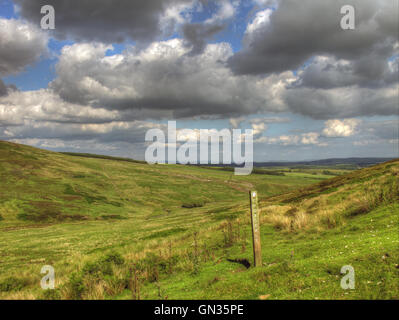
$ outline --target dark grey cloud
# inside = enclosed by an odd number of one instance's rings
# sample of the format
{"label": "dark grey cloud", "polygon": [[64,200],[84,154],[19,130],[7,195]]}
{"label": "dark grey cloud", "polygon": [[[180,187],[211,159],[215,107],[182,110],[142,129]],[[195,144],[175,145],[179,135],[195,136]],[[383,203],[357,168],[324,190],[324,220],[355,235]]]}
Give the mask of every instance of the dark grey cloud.
{"label": "dark grey cloud", "polygon": [[375,89],[352,87],[338,88],[327,90],[323,89],[303,88],[298,88],[286,90],[283,94],[282,98],[292,112],[300,114],[316,119],[326,119],[347,118],[359,116],[367,116],[384,115],[389,116],[398,114],[398,87],[394,85],[386,88]]}
{"label": "dark grey cloud", "polygon": [[0,78],[0,97],[3,96],[7,95],[7,88],[3,81]]}
{"label": "dark grey cloud", "polygon": [[41,30],[32,24],[26,23],[19,20],[11,19],[4,19],[0,18],[0,75],[6,75],[15,74],[23,71],[25,67],[32,64],[38,60],[41,56],[47,52],[47,37]]}
{"label": "dark grey cloud", "polygon": [[215,35],[223,30],[226,26],[226,21],[229,20],[235,16],[237,7],[239,3],[229,0],[213,0],[211,1],[201,1],[203,7],[214,5],[218,7],[214,12],[211,17],[200,23],[187,23],[182,26],[182,33],[187,45],[192,49],[189,55],[194,55],[202,53],[206,46],[208,41]]}
{"label": "dark grey cloud", "polygon": [[225,26],[218,24],[211,24],[209,25],[201,23],[192,23],[183,25],[182,30],[184,38],[187,42],[187,45],[192,48],[190,54],[194,55],[202,53],[206,46],[209,39],[210,39],[216,34],[223,30]]}
{"label": "dark grey cloud", "polygon": [[[309,59],[316,55],[330,55],[338,59],[345,59],[354,62],[354,77],[370,78],[369,79],[382,76],[386,67],[384,63],[395,51],[395,45],[398,40],[398,21],[397,16],[398,0],[325,0],[321,1],[313,0],[280,0],[276,9],[270,16],[269,21],[264,21],[256,27],[248,31],[244,38],[244,48],[230,59],[229,64],[233,71],[238,74],[264,74],[296,69],[302,65]],[[340,23],[342,16],[339,9],[344,5],[354,5],[356,12],[356,30],[341,30]]]}
{"label": "dark grey cloud", "polygon": [[385,87],[393,84],[399,82],[398,64],[399,60],[399,55],[390,61],[382,60],[377,56],[372,56],[362,57],[353,62],[345,60],[336,61],[333,57],[319,56],[314,58],[312,62],[304,68],[298,72],[298,80],[293,83],[291,87],[304,87],[320,89],[326,89],[351,86],[355,85],[360,87],[375,88]]}
{"label": "dark grey cloud", "polygon": [[56,28],[54,31],[55,36],[60,39],[70,38],[79,41],[97,41],[110,43],[121,42],[129,39],[141,42],[148,42],[153,40],[165,32],[171,32],[179,21],[174,13],[174,8],[180,13],[185,7],[190,8],[194,4],[194,0],[115,0],[111,1],[107,0],[81,0],[77,1],[63,0],[14,0],[15,3],[20,6],[20,15],[35,24],[39,25],[42,17],[40,10],[41,6],[46,5],[53,5],[56,15]]}
{"label": "dark grey cloud", "polygon": [[5,96],[10,92],[12,91],[16,91],[18,90],[16,86],[14,84],[6,85],[0,78],[0,97]]}

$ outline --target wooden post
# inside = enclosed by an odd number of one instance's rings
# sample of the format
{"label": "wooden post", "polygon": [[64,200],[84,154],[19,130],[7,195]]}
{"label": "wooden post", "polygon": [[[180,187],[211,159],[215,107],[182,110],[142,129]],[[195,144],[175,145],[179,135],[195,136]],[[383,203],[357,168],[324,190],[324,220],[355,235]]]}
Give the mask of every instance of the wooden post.
{"label": "wooden post", "polygon": [[258,199],[257,192],[255,191],[250,191],[250,196],[251,216],[252,232],[253,240],[254,262],[255,267],[262,266],[261,242],[260,235],[259,211],[258,204]]}

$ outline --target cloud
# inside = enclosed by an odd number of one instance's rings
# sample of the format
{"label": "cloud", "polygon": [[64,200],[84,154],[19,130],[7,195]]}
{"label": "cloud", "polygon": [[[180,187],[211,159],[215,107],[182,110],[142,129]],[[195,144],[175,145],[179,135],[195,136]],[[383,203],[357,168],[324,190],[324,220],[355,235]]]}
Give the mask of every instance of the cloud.
{"label": "cloud", "polygon": [[248,121],[252,124],[256,124],[263,123],[267,124],[276,123],[286,123],[291,121],[291,120],[287,118],[277,117],[262,117],[258,118],[251,119]]}
{"label": "cloud", "polygon": [[267,131],[268,127],[268,124],[281,123],[291,122],[290,121],[290,120],[285,118],[275,117],[272,118],[268,117],[262,117],[258,118],[255,118],[248,121],[251,125],[253,132],[254,141],[256,142],[260,142],[264,141],[264,138],[263,133]]}
{"label": "cloud", "polygon": [[398,72],[399,55],[390,61],[381,59],[377,56],[368,56],[364,58],[360,58],[356,61],[342,60],[338,60],[330,56],[315,56],[308,65],[298,72],[298,80],[291,85],[294,87],[304,87],[320,89],[327,89],[351,86],[374,88],[386,87],[399,81]]}
{"label": "cloud", "polygon": [[369,121],[365,121],[361,123],[359,127],[359,131],[362,132],[363,136],[369,138],[369,139],[374,138],[387,140],[398,139],[399,137],[399,120],[397,119],[395,120]]}
{"label": "cloud", "polygon": [[279,0],[253,0],[253,1],[257,6],[258,7],[277,7],[278,3]]}
{"label": "cloud", "polygon": [[68,140],[53,138],[22,138],[24,139],[15,138],[7,140],[12,142],[34,146],[34,147],[48,149],[61,152],[74,152],[111,155],[111,156],[126,157],[139,160],[144,160],[144,156],[146,148],[146,145],[142,143],[132,143],[124,141],[117,141],[112,143],[99,141],[97,138],[80,140],[81,139],[74,139]]}
{"label": "cloud", "polygon": [[244,117],[241,117],[237,118],[231,118],[229,119],[229,123],[232,129],[238,129],[240,126],[245,120],[245,118]]}
{"label": "cloud", "polygon": [[264,111],[282,111],[287,110],[281,99],[281,94],[285,89],[285,83],[294,76],[290,72],[265,78],[249,76],[235,76],[225,65],[226,60],[232,55],[232,49],[228,43],[208,44],[203,53],[195,56],[188,55],[189,50],[182,39],[173,39],[168,41],[155,42],[145,49],[139,50],[133,47],[120,54],[109,56],[104,55],[110,47],[106,45],[84,43],[64,47],[56,68],[57,77],[49,86],[68,102],[123,111],[127,113],[146,111],[145,116],[156,118],[211,117],[227,116],[232,117]]}
{"label": "cloud", "polygon": [[291,121],[291,120],[287,118],[277,117],[260,117],[249,119],[244,118],[246,117],[240,117],[236,118],[230,118],[229,121],[230,125],[232,129],[236,129],[240,127],[242,123],[247,121],[248,122],[252,125],[268,124],[279,123],[286,123]]}
{"label": "cloud", "polygon": [[301,143],[307,145],[312,144],[314,145],[319,144],[319,140],[320,134],[319,133],[311,132],[309,133],[302,134],[301,141]]}
{"label": "cloud", "polygon": [[108,148],[117,143],[124,143],[144,145],[146,131],[153,128],[164,128],[164,126],[150,121],[141,121],[133,119],[122,112],[66,102],[51,90],[47,89],[34,91],[9,91],[8,95],[0,96],[0,139],[10,140],[23,143],[24,142],[38,146],[70,147],[80,145],[87,149],[88,145],[85,141],[89,140],[99,144],[108,144]]}
{"label": "cloud", "polygon": [[286,146],[310,145],[324,146],[328,145],[325,143],[321,143],[319,140],[320,134],[316,132],[307,132],[309,133],[304,133],[300,135],[283,135],[275,137],[262,137],[258,139],[254,142],[261,143],[272,144],[276,144]]}
{"label": "cloud", "polygon": [[2,80],[0,78],[0,97],[6,95],[7,95],[7,91],[8,91],[6,86]]}
{"label": "cloud", "polygon": [[[182,26],[182,32],[187,46],[191,48],[190,55],[195,55],[199,54],[203,52],[206,46],[208,41],[215,35],[223,30],[226,26],[225,21],[235,16],[236,12],[236,4],[234,4],[228,0],[223,0],[219,1],[213,1],[211,2],[218,6],[218,10],[209,18],[202,22],[192,23],[187,23]],[[209,5],[210,3],[205,4]]]}
{"label": "cloud", "polygon": [[190,54],[193,55],[199,54],[203,52],[207,44],[207,40],[208,40],[213,36],[222,30],[223,30],[224,26],[219,24],[212,24],[194,23],[189,24],[185,24],[182,28],[184,38],[187,42],[187,46],[191,48]]}
{"label": "cloud", "polygon": [[[0,97],[0,139],[29,144],[39,147],[63,151],[74,151],[100,153],[127,156],[142,160],[146,146],[144,139],[146,131],[153,128],[159,128],[165,131],[165,125],[147,121],[136,120],[122,110],[109,110],[83,105],[69,103],[61,99],[57,94],[50,90],[39,90],[26,92],[12,91],[6,96]],[[388,156],[397,153],[397,145],[399,124],[398,120],[373,121],[350,119],[325,121],[325,129],[321,133],[313,131],[296,134],[284,134],[277,136],[268,136],[264,134],[270,124],[281,123],[291,121],[285,118],[271,117],[243,118],[234,118],[233,123],[247,122],[254,130],[257,156],[258,161],[263,161],[266,156],[276,160],[298,158],[289,152],[300,153],[300,158],[314,157],[311,147],[323,147],[330,145],[332,149],[346,156],[351,156],[347,151],[351,144],[357,148],[362,148],[362,156],[370,156],[369,152],[365,148],[371,144]],[[180,142],[186,141],[197,136],[199,129],[193,129],[194,136],[188,136],[182,130],[178,130]],[[334,156],[326,151],[318,151],[317,158]],[[339,136],[346,139],[334,139]]]}
{"label": "cloud", "polygon": [[23,92],[14,91],[5,96],[0,97],[0,139],[8,140],[46,148],[86,150],[98,150],[102,153],[114,150],[117,154],[126,147],[120,143],[127,143],[129,147],[136,144],[140,146],[136,151],[144,149],[145,133],[151,128],[161,128],[165,126],[148,121],[133,120],[121,113],[104,109],[69,103],[63,100],[52,91],[44,90]]}
{"label": "cloud", "polygon": [[173,33],[177,25],[187,21],[187,11],[196,5],[196,1],[192,0],[149,0],[143,1],[121,0],[88,0],[74,1],[73,6],[69,0],[13,0],[20,7],[19,11],[22,17],[39,26],[42,16],[39,9],[44,5],[53,5],[56,15],[56,28],[53,34],[59,39],[72,39],[76,41],[96,41],[108,43],[118,43],[128,40],[149,43],[165,33],[169,34]]}
{"label": "cloud", "polygon": [[0,97],[0,125],[14,125],[12,126],[22,125],[28,120],[54,122],[59,124],[72,123],[102,123],[116,120],[120,120],[122,116],[116,111],[109,110],[76,104],[69,103],[65,101],[52,91],[47,89],[33,91],[9,91],[8,95]]}
{"label": "cloud", "polygon": [[268,26],[270,22],[270,16],[272,15],[273,11],[272,9],[267,9],[257,12],[253,20],[248,24],[245,32],[245,36],[244,40],[248,46],[251,42],[252,38],[252,36],[256,34],[257,31]]}
{"label": "cloud", "polygon": [[323,131],[323,135],[327,137],[348,137],[353,135],[356,131],[357,126],[359,125],[361,121],[357,119],[346,119],[342,120],[329,120],[325,122],[325,127]]}
{"label": "cloud", "polygon": [[[394,54],[395,46],[398,41],[398,21],[397,16],[398,0],[327,0],[323,1],[311,0],[279,0],[276,9],[272,12],[266,10],[255,16],[254,21],[250,22],[243,40],[244,48],[229,59],[229,65],[236,74],[262,74],[277,73],[298,68],[315,55],[329,55],[338,60],[343,59],[354,62],[357,75],[371,79],[381,74],[384,67],[384,62]],[[341,19],[340,8],[344,5],[353,5],[356,10],[356,30],[341,30],[340,23]],[[373,65],[368,65],[371,60]]]}
{"label": "cloud", "polygon": [[18,91],[17,87],[13,84],[7,85],[0,79],[0,97],[8,95],[9,93],[14,91]]}
{"label": "cloud", "polygon": [[[51,148],[89,150],[97,148],[110,153],[132,148],[137,152],[143,151],[145,130],[164,127],[154,121],[161,119],[230,119],[231,128],[251,127],[254,131],[258,154],[274,151],[278,158],[292,158],[291,150],[299,152],[321,146],[339,147],[341,153],[356,144],[358,148],[373,140],[379,142],[372,147],[389,150],[398,137],[396,121],[375,122],[353,119],[360,116],[397,115],[399,48],[396,11],[390,7],[399,1],[367,0],[332,1],[255,0],[244,35],[241,52],[234,53],[230,44],[222,42],[209,44],[210,40],[236,17],[237,24],[246,19],[236,13],[244,6],[237,1],[210,1],[211,14],[206,13],[193,17],[193,13],[206,6],[203,0],[129,1],[81,0],[71,7],[69,1],[16,0],[21,17],[29,21],[0,19],[0,77],[16,74],[39,59],[47,50],[47,33],[61,39],[69,38],[76,41],[62,49],[56,68],[56,76],[47,89],[22,92],[0,80],[0,138]],[[291,113],[323,121],[305,121],[306,130],[284,132],[273,124],[291,121],[281,117],[263,117],[259,114]],[[44,4],[53,4],[56,10],[56,30],[52,33],[39,31],[40,7]],[[341,18],[339,9],[342,4],[355,4],[357,27],[355,31],[344,31],[338,26]],[[111,53],[113,42],[129,41],[122,53]],[[317,148],[317,158],[329,153]],[[305,157],[315,157],[310,150]],[[196,18],[207,15],[200,23]],[[286,126],[292,129],[295,123]]]}
{"label": "cloud", "polygon": [[48,39],[44,33],[32,24],[26,23],[19,20],[11,19],[4,19],[0,18],[0,75],[12,75],[23,71],[25,67],[34,63],[47,51],[47,43]]}
{"label": "cloud", "polygon": [[364,88],[360,88],[356,86],[342,87],[331,89],[297,88],[291,88],[283,92],[282,98],[292,112],[300,114],[316,119],[325,119],[348,118],[359,116],[390,115],[396,115],[398,108],[397,103],[399,86],[394,84],[380,89]]}
{"label": "cloud", "polygon": [[106,123],[90,124],[69,123],[61,125],[57,123],[47,121],[25,120],[23,125],[19,126],[10,126],[5,128],[3,137],[0,138],[13,139],[27,139],[32,138],[44,140],[55,140],[71,141],[78,140],[82,141],[89,140],[111,144],[118,142],[123,142],[144,144],[145,140],[145,135],[148,130],[159,126],[153,123],[142,121],[115,121]]}
{"label": "cloud", "polygon": [[74,103],[124,112],[135,119],[151,119],[199,117],[225,117],[230,118],[262,112],[294,112],[316,119],[327,119],[348,118],[365,115],[394,115],[397,111],[397,97],[398,83],[392,83],[383,87],[366,87],[352,86],[328,88],[309,88],[298,84],[301,79],[301,72],[296,76],[290,71],[279,74],[272,74],[268,76],[236,75],[226,65],[226,61],[234,54],[228,43],[208,44],[201,54],[191,55],[182,38],[151,43],[146,49],[129,48],[120,54],[107,56],[106,52],[113,46],[97,43],[82,43],[64,47],[56,68],[57,77],[49,86],[65,100]]}
{"label": "cloud", "polygon": [[363,122],[359,124],[358,129],[359,133],[356,137],[356,140],[353,141],[353,145],[359,147],[366,147],[371,145],[375,148],[385,146],[385,149],[391,151],[392,155],[398,156],[399,136],[399,120],[386,120],[372,121],[368,120]]}
{"label": "cloud", "polygon": [[34,146],[40,148],[50,149],[54,150],[65,151],[95,152],[102,151],[102,153],[107,153],[109,154],[116,151],[117,152],[119,146],[114,146],[107,144],[97,142],[94,140],[73,140],[67,141],[59,139],[55,139],[23,138],[21,139],[17,138],[15,139],[10,139],[9,141],[16,143]]}
{"label": "cloud", "polygon": [[256,139],[258,138],[267,130],[268,126],[264,123],[252,123],[253,136],[255,140]]}
{"label": "cloud", "polygon": [[210,18],[205,21],[206,24],[213,24],[222,22],[235,16],[238,3],[237,1],[223,0],[222,0],[215,1],[215,4],[218,5],[218,9]]}

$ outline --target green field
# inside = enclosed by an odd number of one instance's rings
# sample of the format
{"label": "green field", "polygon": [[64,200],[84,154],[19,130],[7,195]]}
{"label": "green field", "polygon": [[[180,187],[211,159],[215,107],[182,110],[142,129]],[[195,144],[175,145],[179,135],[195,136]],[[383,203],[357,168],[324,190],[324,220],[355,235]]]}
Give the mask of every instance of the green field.
{"label": "green field", "polygon": [[[121,159],[62,154],[0,141],[0,299],[279,299],[399,299],[399,188],[398,184],[399,160],[356,171],[344,167],[256,169],[251,176],[236,176],[227,169],[174,165],[152,165]],[[258,190],[262,210],[261,227],[263,267],[249,267],[228,260],[246,260],[252,264],[252,254],[248,190]],[[40,289],[41,269],[44,264],[54,266],[56,274],[56,291]],[[356,290],[342,290],[340,268],[345,265],[353,266],[356,273]]]}

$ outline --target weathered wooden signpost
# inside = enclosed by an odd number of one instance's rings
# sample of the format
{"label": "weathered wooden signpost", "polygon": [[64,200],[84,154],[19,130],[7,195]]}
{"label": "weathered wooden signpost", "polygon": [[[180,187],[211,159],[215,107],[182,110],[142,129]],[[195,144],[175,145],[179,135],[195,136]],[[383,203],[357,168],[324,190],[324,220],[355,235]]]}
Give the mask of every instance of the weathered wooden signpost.
{"label": "weathered wooden signpost", "polygon": [[255,267],[262,266],[261,242],[260,237],[260,229],[259,216],[258,199],[257,192],[255,191],[250,191],[250,198],[251,214],[252,232],[253,240],[254,262]]}

